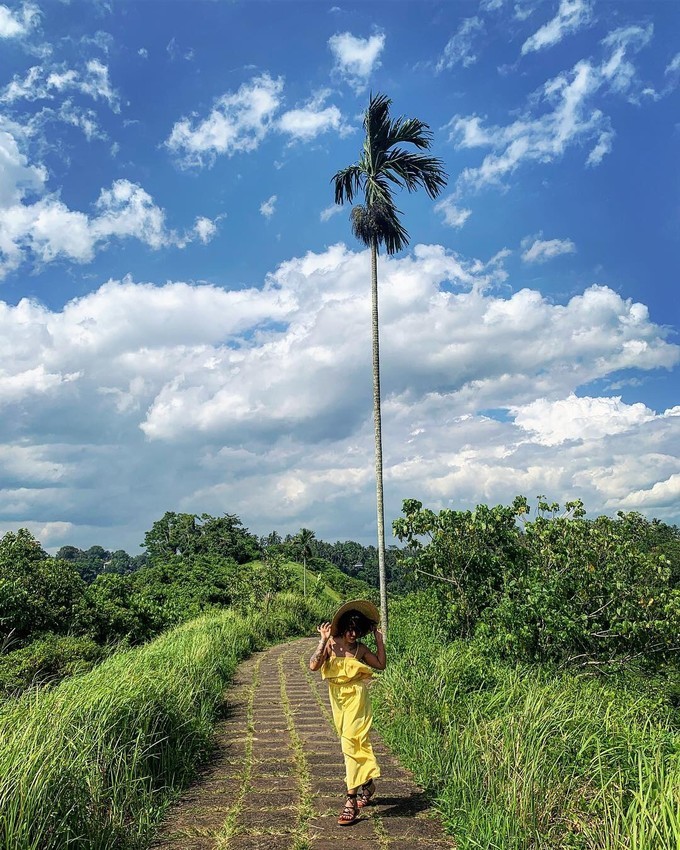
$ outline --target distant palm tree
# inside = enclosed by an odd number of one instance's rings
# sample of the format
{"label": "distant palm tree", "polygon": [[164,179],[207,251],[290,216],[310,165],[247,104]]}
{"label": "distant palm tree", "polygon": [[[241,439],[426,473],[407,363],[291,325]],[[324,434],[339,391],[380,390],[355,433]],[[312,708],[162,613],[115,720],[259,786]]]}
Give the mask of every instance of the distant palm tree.
{"label": "distant palm tree", "polygon": [[393,187],[405,188],[412,193],[422,186],[432,200],[444,189],[448,177],[440,159],[401,148],[400,144],[410,144],[421,150],[429,150],[433,136],[428,125],[418,119],[401,117],[392,120],[389,113],[391,100],[382,94],[371,95],[363,122],[365,133],[362,155],[358,162],[336,173],[333,178],[336,204],[351,203],[359,191],[364,193],[364,204],[353,206],[351,213],[351,225],[354,236],[371,250],[372,334],[373,398],[375,441],[375,459],[380,597],[382,627],[387,629],[387,605],[385,571],[385,551],[379,353],[378,291],[377,284],[377,256],[381,244],[390,256],[408,246],[409,236],[399,218],[401,211],[395,206]]}
{"label": "distant palm tree", "polygon": [[306,564],[307,558],[312,557],[314,553],[312,544],[315,540],[315,532],[306,528],[301,528],[295,538],[295,543],[299,553],[303,560],[303,595],[306,595]]}

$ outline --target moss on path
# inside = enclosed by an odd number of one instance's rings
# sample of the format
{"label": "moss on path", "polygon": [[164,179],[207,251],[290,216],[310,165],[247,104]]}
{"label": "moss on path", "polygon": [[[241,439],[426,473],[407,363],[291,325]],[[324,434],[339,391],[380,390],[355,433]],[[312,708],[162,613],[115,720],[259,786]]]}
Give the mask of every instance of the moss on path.
{"label": "moss on path", "polygon": [[233,687],[227,692],[226,719],[217,725],[215,755],[195,782],[169,812],[151,850],[338,850],[349,847],[358,850],[443,850],[453,847],[409,773],[399,765],[374,731],[372,738],[382,772],[375,804],[363,810],[360,821],[349,827],[337,826],[337,817],[344,800],[344,764],[332,722],[325,684],[306,667],[316,639],[303,639],[256,654],[238,668]]}

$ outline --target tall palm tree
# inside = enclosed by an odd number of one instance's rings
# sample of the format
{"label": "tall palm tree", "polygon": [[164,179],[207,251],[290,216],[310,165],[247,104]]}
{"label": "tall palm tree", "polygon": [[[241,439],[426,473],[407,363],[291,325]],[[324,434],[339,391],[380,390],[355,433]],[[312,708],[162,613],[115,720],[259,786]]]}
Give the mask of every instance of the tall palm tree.
{"label": "tall palm tree", "polygon": [[402,144],[412,145],[419,150],[429,150],[433,137],[428,125],[418,119],[402,117],[391,119],[389,111],[392,100],[381,94],[371,95],[363,123],[365,134],[362,153],[359,161],[337,172],[333,178],[336,204],[353,203],[355,195],[363,191],[364,203],[352,207],[351,225],[354,236],[371,250],[372,332],[373,397],[378,550],[381,616],[383,628],[387,629],[387,605],[385,571],[385,551],[379,349],[377,257],[381,245],[390,256],[408,246],[409,236],[399,218],[401,212],[396,206],[393,194],[394,188],[405,188],[412,193],[422,186],[430,198],[436,198],[446,185],[447,176],[440,159],[402,148]]}
{"label": "tall palm tree", "polygon": [[306,560],[313,555],[313,548],[312,544],[316,540],[314,531],[302,527],[296,536],[295,541],[299,553],[303,560],[303,595],[306,596]]}

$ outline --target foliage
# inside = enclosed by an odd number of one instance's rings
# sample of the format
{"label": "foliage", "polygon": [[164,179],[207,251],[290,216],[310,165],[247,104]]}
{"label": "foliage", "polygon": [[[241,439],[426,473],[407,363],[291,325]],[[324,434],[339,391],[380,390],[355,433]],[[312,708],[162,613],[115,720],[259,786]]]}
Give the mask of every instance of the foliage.
{"label": "foliage", "polygon": [[[316,554],[344,572],[350,577],[359,579],[374,587],[378,587],[378,552],[376,547],[371,545],[365,546],[354,541],[337,541],[333,544],[323,541],[316,541]],[[386,549],[386,571],[391,590],[396,590],[395,580],[398,570],[396,563],[396,547],[391,546]]]}
{"label": "foliage", "polygon": [[256,537],[248,532],[237,515],[227,514],[221,517],[213,517],[205,513],[200,515],[166,512],[162,518],[154,523],[150,531],[145,534],[144,545],[152,562],[158,563],[176,556],[187,558],[206,555],[215,557],[232,559],[240,564],[254,560],[260,553],[259,543]]}
{"label": "foliage", "polygon": [[148,558],[146,554],[133,557],[123,550],[109,551],[98,545],[93,546],[86,550],[82,550],[76,547],[68,545],[60,548],[56,554],[57,559],[73,563],[81,576],[87,583],[91,583],[100,573],[113,573],[123,575],[133,572],[147,564]]}
{"label": "foliage", "polygon": [[346,574],[325,559],[316,557],[311,559],[308,563],[309,569],[317,574],[317,583],[321,578],[324,584],[333,589],[344,599],[359,598],[369,598],[376,602],[375,584],[369,586],[365,581],[358,577],[354,578]]}
{"label": "foliage", "polygon": [[49,682],[54,682],[77,673],[85,672],[105,657],[106,651],[91,639],[86,637],[62,636],[50,633],[11,653],[0,655],[0,695],[7,697],[20,692],[33,685],[42,685]]}
{"label": "foliage", "polygon": [[518,496],[511,507],[479,505],[475,511],[429,511],[417,500],[406,500],[403,506],[404,517],[394,522],[395,535],[409,544],[403,565],[421,585],[430,585],[442,603],[449,635],[467,638],[477,634],[502,656],[519,659],[592,662],[639,657],[658,664],[677,650],[680,631],[680,588],[677,580],[678,530],[633,513],[587,520],[581,502],[567,502],[565,515],[558,515],[559,505],[539,501],[539,515],[532,521],[522,521],[530,509],[525,498]]}
{"label": "foliage", "polygon": [[51,558],[42,549],[38,541],[24,528],[15,533],[9,531],[0,541],[0,642],[7,640],[22,642],[32,633],[50,631],[62,634],[66,633],[73,621],[75,608],[84,591],[84,583],[75,568],[69,563]]}
{"label": "foliage", "polygon": [[363,151],[359,161],[337,172],[333,178],[336,204],[352,203],[356,195],[363,191],[365,204],[355,206],[352,211],[352,229],[356,238],[367,246],[385,246],[389,255],[404,249],[408,244],[408,235],[400,220],[394,197],[394,188],[405,188],[412,193],[422,186],[430,198],[436,198],[446,185],[447,177],[440,159],[418,152],[413,152],[399,146],[404,144],[412,145],[420,151],[430,149],[432,136],[429,126],[418,119],[401,117],[394,119],[390,116],[391,100],[382,94],[371,95],[363,123],[365,133]]}
{"label": "foliage", "polygon": [[[53,682],[75,670],[78,657],[86,665],[118,647],[140,644],[204,612],[230,607],[244,614],[259,610],[267,612],[278,593],[296,588],[296,579],[286,558],[270,546],[260,560],[245,562],[241,559],[261,551],[257,541],[235,516],[214,517],[166,513],[146,535],[151,555],[133,559],[122,550],[112,553],[98,545],[84,551],[70,545],[59,550],[60,558],[51,558],[27,530],[7,534],[0,542],[0,651],[5,653],[0,666],[0,690],[14,692],[33,683]],[[72,635],[73,644],[51,640],[56,635]],[[92,642],[104,648],[93,655]],[[149,565],[135,569],[143,558]]]}
{"label": "foliage", "polygon": [[680,723],[667,682],[650,681],[632,668],[603,678],[542,666],[510,663],[490,656],[486,641],[447,641],[439,614],[443,603],[432,587],[393,603],[388,667],[372,693],[377,722],[388,743],[436,800],[460,850],[484,847],[513,850],[670,850],[680,842]]}

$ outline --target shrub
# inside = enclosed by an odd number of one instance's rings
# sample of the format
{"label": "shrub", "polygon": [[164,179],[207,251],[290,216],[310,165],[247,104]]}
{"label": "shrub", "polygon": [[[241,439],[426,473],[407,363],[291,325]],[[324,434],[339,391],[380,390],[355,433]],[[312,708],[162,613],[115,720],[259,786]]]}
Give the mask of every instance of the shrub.
{"label": "shrub", "polygon": [[24,647],[0,656],[0,693],[9,696],[23,690],[32,685],[53,683],[67,676],[89,670],[105,656],[106,651],[89,638],[48,634]]}

